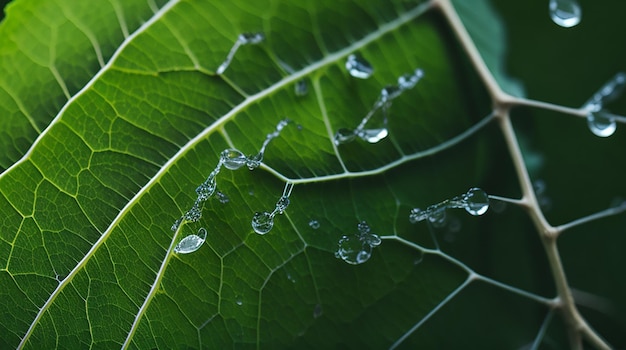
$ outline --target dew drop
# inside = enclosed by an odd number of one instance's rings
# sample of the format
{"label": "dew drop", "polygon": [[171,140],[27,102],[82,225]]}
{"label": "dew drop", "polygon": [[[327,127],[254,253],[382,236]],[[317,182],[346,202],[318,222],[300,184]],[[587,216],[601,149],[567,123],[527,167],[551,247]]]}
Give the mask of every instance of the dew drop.
{"label": "dew drop", "polygon": [[193,234],[186,237],[179,242],[174,249],[174,253],[182,254],[186,254],[194,252],[200,248],[205,241],[207,234],[206,228],[200,228],[197,234]]}
{"label": "dew drop", "polygon": [[308,224],[312,229],[316,230],[320,228],[320,224],[317,220],[313,219],[311,220],[310,220]]}
{"label": "dew drop", "polygon": [[423,70],[419,68],[415,70],[413,74],[405,74],[399,77],[398,80],[398,87],[402,90],[412,89],[421,79],[424,75]]}
{"label": "dew drop", "polygon": [[423,257],[424,255],[422,251],[418,251],[418,254],[413,261],[413,265],[417,265],[419,264],[423,261]]}
{"label": "dew drop", "polygon": [[466,206],[465,205],[465,210],[472,215],[477,216],[482,215],[486,213],[489,207],[489,200],[488,196],[486,192],[479,188],[472,188],[465,194],[464,198]]}
{"label": "dew drop", "polygon": [[582,12],[580,6],[576,0],[550,0],[549,5],[549,10],[550,16],[553,22],[558,25],[562,27],[569,28],[574,26],[578,24],[581,20]]}
{"label": "dew drop", "polygon": [[254,230],[257,234],[263,235],[269,232],[273,227],[273,214],[266,212],[256,212],[254,215],[251,223]]}
{"label": "dew drop", "polygon": [[356,265],[366,262],[371,256],[372,248],[380,245],[381,241],[380,237],[374,233],[370,233],[371,229],[365,221],[361,221],[357,226],[359,232],[354,235],[345,235],[341,237],[338,243],[338,249],[335,253],[336,257],[341,259],[350,264]]}
{"label": "dew drop", "polygon": [[386,128],[380,128],[376,129],[365,129],[359,130],[358,134],[359,138],[360,138],[370,143],[376,143],[380,141],[388,136],[388,129]]}
{"label": "dew drop", "polygon": [[617,125],[615,119],[609,115],[600,111],[601,112],[590,113],[587,117],[587,123],[589,128],[595,136],[604,137],[608,137],[614,134],[616,130]]}
{"label": "dew drop", "polygon": [[316,319],[323,315],[323,309],[321,304],[316,304],[313,311],[313,315],[314,319]]}
{"label": "dew drop", "polygon": [[276,204],[275,211],[282,215],[290,203],[290,201],[288,197],[286,196],[282,196]]}
{"label": "dew drop", "polygon": [[242,297],[238,295],[237,297],[236,295],[235,302],[238,306],[242,306],[243,304],[243,299]]}
{"label": "dew drop", "polygon": [[356,137],[357,136],[353,130],[345,128],[340,128],[336,133],[334,137],[334,142],[336,146],[343,144],[353,141]]}
{"label": "dew drop", "polygon": [[263,153],[259,151],[259,153],[253,156],[248,157],[246,160],[246,166],[247,166],[249,170],[254,170],[254,169],[259,167],[262,161],[263,157]]}
{"label": "dew drop", "polygon": [[446,207],[444,206],[439,206],[430,211],[428,218],[429,222],[435,227],[442,227],[445,225],[446,221]]}
{"label": "dew drop", "polygon": [[221,154],[221,159],[223,164],[227,169],[232,170],[236,170],[240,168],[245,165],[247,161],[247,157],[243,153],[238,150],[234,149],[225,149]]}
{"label": "dew drop", "polygon": [[241,43],[242,44],[258,44],[262,42],[265,38],[264,34],[259,32],[255,33],[243,33],[239,35],[238,39]]}
{"label": "dew drop", "polygon": [[192,222],[196,222],[200,219],[202,215],[202,210],[201,205],[202,201],[197,200],[196,201],[192,207],[183,216],[184,220]]}
{"label": "dew drop", "polygon": [[420,209],[418,208],[413,208],[410,212],[409,217],[409,221],[414,224],[420,221],[422,221],[428,218],[428,212]]}
{"label": "dew drop", "polygon": [[217,192],[217,197],[220,202],[220,203],[225,204],[229,202],[230,200],[228,196],[220,191]]}
{"label": "dew drop", "polygon": [[358,56],[354,54],[348,56],[345,66],[351,76],[357,78],[362,79],[366,79],[370,77],[373,72],[373,68],[370,63],[363,58]]}
{"label": "dew drop", "polygon": [[182,223],[183,218],[180,218],[176,220],[171,227],[171,230],[174,231],[178,230],[178,227],[179,229],[181,223]]}
{"label": "dew drop", "polygon": [[287,278],[290,282],[295,283],[297,282],[296,278],[290,273],[287,273]]}

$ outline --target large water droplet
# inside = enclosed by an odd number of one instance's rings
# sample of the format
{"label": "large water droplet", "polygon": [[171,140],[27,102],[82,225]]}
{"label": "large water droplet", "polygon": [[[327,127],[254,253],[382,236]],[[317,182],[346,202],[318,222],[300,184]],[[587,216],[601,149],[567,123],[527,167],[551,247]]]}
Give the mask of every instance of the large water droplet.
{"label": "large water droplet", "polygon": [[550,0],[549,5],[549,10],[550,16],[553,22],[558,25],[562,27],[569,28],[574,26],[578,24],[581,20],[582,12],[580,6],[576,0]]}
{"label": "large water droplet", "polygon": [[317,220],[313,219],[309,221],[308,225],[312,228],[316,230],[320,228],[320,224]]}
{"label": "large water droplet", "polygon": [[257,234],[263,235],[269,232],[273,227],[273,214],[266,212],[256,212],[254,215],[251,223],[254,230]]}
{"label": "large water droplet", "polygon": [[236,170],[240,168],[245,165],[247,161],[247,157],[243,153],[238,150],[234,149],[225,149],[221,154],[221,159],[223,164],[227,169],[232,170]]}
{"label": "large water droplet", "polygon": [[338,248],[336,255],[337,256],[346,262],[354,265],[363,263],[367,261],[371,256],[372,247],[367,243],[363,241],[359,235],[353,235],[351,236],[342,236],[339,241]]}
{"label": "large water droplet", "polygon": [[479,188],[471,188],[464,197],[466,203],[465,210],[472,215],[477,216],[482,215],[488,211],[489,205],[489,200],[488,196],[486,192]]}
{"label": "large water droplet", "polygon": [[334,137],[334,142],[336,146],[343,144],[353,141],[356,137],[356,135],[354,131],[350,129],[344,128],[340,128],[336,133]]}
{"label": "large water droplet", "polygon": [[186,237],[179,242],[174,249],[174,253],[182,254],[186,254],[194,252],[200,248],[205,241],[207,234],[206,228],[199,228],[197,235],[193,234]]}
{"label": "large water droplet", "polygon": [[361,139],[370,143],[376,143],[385,138],[388,136],[388,129],[386,128],[379,128],[377,129],[365,129],[359,130],[358,135]]}
{"label": "large water droplet", "polygon": [[587,123],[589,128],[596,136],[603,137],[608,137],[614,134],[616,130],[617,125],[615,119],[609,115],[600,111],[601,112],[590,113],[587,117]]}
{"label": "large water droplet", "polygon": [[348,56],[345,66],[348,71],[350,75],[356,78],[365,79],[369,78],[373,72],[373,68],[370,63],[363,58],[353,54]]}

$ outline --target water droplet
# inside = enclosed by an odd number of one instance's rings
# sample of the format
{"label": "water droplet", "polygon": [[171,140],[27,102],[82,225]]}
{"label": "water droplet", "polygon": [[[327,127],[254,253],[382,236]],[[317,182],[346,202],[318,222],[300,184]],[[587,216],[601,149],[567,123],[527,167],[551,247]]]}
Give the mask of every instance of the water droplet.
{"label": "water droplet", "polygon": [[253,217],[252,222],[252,227],[257,234],[263,235],[267,233],[272,229],[273,225],[273,214],[266,212],[256,212]]}
{"label": "water droplet", "polygon": [[589,113],[587,117],[587,123],[589,128],[596,136],[603,137],[608,137],[614,134],[616,130],[617,125],[615,119],[609,114],[601,112]]}
{"label": "water droplet", "polygon": [[196,189],[197,196],[197,201],[205,201],[215,192],[216,186],[216,182],[215,177],[212,173],[207,179],[206,181],[199,185]]}
{"label": "water droplet", "polygon": [[438,206],[440,207],[433,208],[430,212],[428,218],[429,222],[435,227],[442,227],[445,225],[446,221],[446,206]]}
{"label": "water droplet", "polygon": [[287,273],[287,278],[290,282],[295,283],[298,281],[296,279],[292,274],[288,273]]}
{"label": "water droplet", "polygon": [[172,231],[176,231],[180,226],[180,225],[182,222],[183,218],[182,217],[178,219],[172,224],[171,229]]}
{"label": "water droplet", "polygon": [[188,236],[184,238],[178,243],[174,249],[174,253],[182,254],[186,254],[194,252],[200,248],[205,241],[207,234],[206,228],[200,228],[197,234],[193,234]]}
{"label": "water droplet", "polygon": [[413,74],[407,74],[403,75],[398,78],[398,87],[402,90],[412,89],[421,79],[424,75],[423,70],[421,69],[416,69]]}
{"label": "water droplet", "polygon": [[410,212],[409,217],[409,221],[414,224],[420,221],[424,220],[428,218],[428,212],[419,208],[413,208]]}
{"label": "water droplet", "polygon": [[259,167],[263,159],[263,154],[264,153],[260,152],[258,154],[248,157],[246,161],[246,166],[247,166],[249,170],[253,170],[258,167]]}
{"label": "water droplet", "polygon": [[465,203],[465,210],[472,215],[477,216],[482,215],[488,211],[489,205],[489,200],[488,196],[486,192],[479,188],[471,188],[464,197]]}
{"label": "water droplet", "polygon": [[356,78],[365,79],[369,78],[373,72],[373,68],[370,63],[365,60],[365,59],[354,54],[348,56],[345,66],[351,76]]}
{"label": "water droplet", "polygon": [[369,232],[371,231],[369,225],[363,221],[357,225],[359,231],[356,235],[345,235],[341,237],[338,243],[338,249],[335,253],[336,257],[341,259],[350,264],[360,264],[366,262],[371,256],[372,248],[380,245],[381,241],[379,236]]}
{"label": "water droplet", "polygon": [[340,128],[336,133],[334,137],[334,141],[335,145],[339,145],[347,143],[353,141],[356,137],[356,135],[354,131],[350,129],[344,128]]}
{"label": "water droplet", "polygon": [[243,153],[238,150],[234,149],[227,149],[221,152],[221,160],[223,164],[227,169],[232,170],[236,170],[240,168],[246,164],[247,158]]}
{"label": "water droplet", "polygon": [[197,200],[192,207],[183,216],[184,220],[192,222],[196,222],[201,218],[202,214],[202,210],[201,205],[202,201]]}
{"label": "water droplet", "polygon": [[243,304],[243,299],[242,297],[238,295],[237,297],[236,295],[235,302],[238,306],[242,306]]}
{"label": "water droplet", "polygon": [[388,136],[388,129],[386,128],[380,128],[376,129],[363,129],[358,131],[358,136],[365,141],[366,141],[370,143],[376,143],[385,138]]}
{"label": "water droplet", "polygon": [[240,46],[250,44],[257,44],[263,41],[265,37],[264,37],[263,33],[243,33],[240,34],[232,47],[223,63],[215,70],[217,75],[223,74],[231,62],[235,54]]}
{"label": "water droplet", "polygon": [[549,4],[549,8],[550,16],[553,22],[558,25],[562,27],[568,28],[572,27],[576,25],[581,21],[581,17],[582,13],[580,6],[576,0],[550,0]]}
{"label": "water droplet", "polygon": [[313,219],[309,221],[308,225],[312,228],[316,230],[320,228],[320,223],[316,220]]}
{"label": "water droplet", "polygon": [[296,95],[299,96],[304,96],[308,94],[308,85],[306,81],[307,80],[301,79],[303,80],[299,80],[295,83],[294,90]]}
{"label": "water droplet", "polygon": [[258,44],[262,42],[265,38],[264,34],[259,32],[255,33],[243,33],[239,35],[238,39],[241,43],[242,44]]}
{"label": "water droplet", "polygon": [[321,304],[316,304],[313,311],[313,315],[314,319],[316,319],[323,315],[323,309]]}
{"label": "water droplet", "polygon": [[220,191],[217,192],[217,197],[220,202],[220,203],[225,204],[229,202],[229,197],[225,194]]}
{"label": "water droplet", "polygon": [[601,87],[583,106],[583,108],[590,112],[597,112],[601,111],[604,107],[604,105],[620,97],[623,91],[626,86],[626,73],[619,72],[610,80]]}
{"label": "water droplet", "polygon": [[288,197],[286,196],[282,196],[276,204],[275,210],[280,214],[284,214],[283,213],[286,209],[290,203],[290,201]]}
{"label": "water droplet", "polygon": [[417,265],[423,261],[423,259],[424,255],[422,251],[418,251],[418,255],[415,258],[413,262],[414,265]]}

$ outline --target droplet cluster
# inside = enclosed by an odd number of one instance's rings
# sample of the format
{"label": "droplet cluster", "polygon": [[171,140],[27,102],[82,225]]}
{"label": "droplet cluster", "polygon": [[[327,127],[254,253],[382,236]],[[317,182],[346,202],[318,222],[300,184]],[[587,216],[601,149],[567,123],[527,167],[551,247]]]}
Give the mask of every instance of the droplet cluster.
{"label": "droplet cluster", "polygon": [[[350,142],[358,138],[370,143],[377,143],[388,136],[387,122],[388,114],[388,110],[391,106],[392,100],[398,97],[405,91],[414,87],[422,78],[424,74],[422,69],[416,69],[414,72],[400,76],[397,80],[397,85],[388,85],[382,89],[378,98],[372,108],[355,129],[341,128],[337,131],[334,137],[334,142],[336,146]],[[380,109],[382,121],[378,127],[372,127],[365,129],[370,120]]]}
{"label": "droplet cluster", "polygon": [[364,221],[362,221],[357,226],[358,233],[351,235],[345,235],[341,237],[338,243],[338,248],[335,253],[335,257],[339,258],[348,263],[354,265],[361,264],[370,259],[372,253],[372,249],[381,243],[380,237],[376,234],[371,232],[370,226]]}
{"label": "droplet cluster", "polygon": [[476,216],[482,215],[487,212],[489,205],[489,197],[481,188],[471,188],[467,193],[428,207],[424,210],[417,208],[412,209],[409,216],[410,223],[416,223],[420,221],[427,220],[436,227],[440,227],[444,225],[446,220],[446,209],[453,208],[460,208],[464,209],[470,214]]}

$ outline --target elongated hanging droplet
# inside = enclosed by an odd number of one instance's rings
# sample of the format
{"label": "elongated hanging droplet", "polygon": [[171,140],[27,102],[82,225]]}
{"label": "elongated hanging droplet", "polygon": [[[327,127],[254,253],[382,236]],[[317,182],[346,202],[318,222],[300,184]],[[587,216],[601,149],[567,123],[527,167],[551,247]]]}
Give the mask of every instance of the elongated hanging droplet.
{"label": "elongated hanging droplet", "polygon": [[193,234],[186,237],[179,242],[174,249],[174,253],[182,254],[186,254],[194,252],[200,248],[205,241],[207,234],[206,228],[199,228],[197,235]]}
{"label": "elongated hanging droplet", "polygon": [[587,123],[589,128],[596,136],[603,137],[608,137],[614,134],[616,130],[617,126],[615,119],[609,115],[601,111],[599,112],[589,113],[587,117]]}
{"label": "elongated hanging droplet", "polygon": [[239,47],[243,45],[254,44],[258,44],[265,39],[263,33],[244,33],[240,34],[232,47],[223,63],[216,69],[216,74],[223,74],[230,64],[233,58]]}
{"label": "elongated hanging droplet", "polygon": [[373,68],[370,63],[363,58],[352,54],[348,56],[345,66],[348,71],[350,75],[356,78],[365,79],[369,78],[373,72]]}
{"label": "elongated hanging droplet", "polygon": [[489,205],[489,200],[488,196],[486,192],[479,188],[471,188],[464,197],[465,203],[465,210],[472,215],[477,216],[482,215],[488,211]]}
{"label": "elongated hanging droplet", "polygon": [[245,165],[247,161],[247,157],[243,153],[238,150],[234,149],[227,149],[221,152],[221,159],[225,167],[230,170],[236,170],[240,168]]}
{"label": "elongated hanging droplet", "polygon": [[550,0],[549,5],[549,10],[550,16],[553,22],[558,25],[562,27],[569,28],[574,26],[580,23],[581,19],[582,13],[580,6],[576,0]]}
{"label": "elongated hanging droplet", "polygon": [[365,141],[371,143],[376,143],[380,141],[388,136],[388,129],[386,128],[379,128],[377,129],[365,129],[359,130],[358,134],[359,138],[360,138]]}
{"label": "elongated hanging droplet", "polygon": [[253,217],[252,222],[252,227],[254,231],[258,234],[263,235],[269,232],[273,227],[274,222],[273,221],[274,216],[268,212],[256,212]]}

